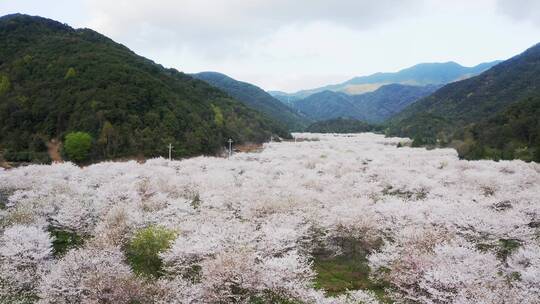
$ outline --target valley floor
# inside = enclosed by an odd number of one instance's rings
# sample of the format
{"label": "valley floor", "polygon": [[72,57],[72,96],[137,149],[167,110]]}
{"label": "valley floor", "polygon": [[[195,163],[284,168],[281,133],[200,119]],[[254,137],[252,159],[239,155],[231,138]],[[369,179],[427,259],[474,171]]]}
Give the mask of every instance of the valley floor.
{"label": "valley floor", "polygon": [[81,168],[69,163],[25,167],[0,171],[0,302],[19,301],[47,303],[378,303],[537,303],[540,295],[540,164],[517,161],[461,161],[452,149],[396,148],[401,139],[367,133],[351,135],[296,134],[303,141],[266,144],[261,152],[236,154],[230,159],[201,157],[180,161],[154,159],[142,164],[135,162],[106,162]]}

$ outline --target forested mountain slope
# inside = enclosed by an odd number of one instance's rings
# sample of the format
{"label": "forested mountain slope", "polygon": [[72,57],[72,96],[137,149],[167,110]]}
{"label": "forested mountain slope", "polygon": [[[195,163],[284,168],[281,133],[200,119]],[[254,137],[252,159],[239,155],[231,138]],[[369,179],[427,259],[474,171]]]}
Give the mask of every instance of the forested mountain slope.
{"label": "forested mountain slope", "polygon": [[375,91],[363,94],[351,96],[355,105],[363,114],[365,120],[372,123],[380,123],[397,113],[401,111],[409,105],[422,98],[429,95],[442,86],[436,85],[417,86],[397,84],[389,84],[381,87]]}
{"label": "forested mountain slope", "polygon": [[0,17],[0,149],[8,160],[47,161],[46,144],[53,138],[63,139],[68,132],[83,131],[91,134],[93,141],[90,156],[93,160],[138,155],[150,156],[163,155],[169,142],[174,145],[173,156],[183,156],[214,153],[224,145],[227,138],[232,137],[236,142],[265,140],[273,134],[288,137],[288,132],[278,124],[207,84],[173,69],[167,69],[134,53],[127,48],[90,29],[74,29],[64,24],[48,19],[17,14]]}
{"label": "forested mountain slope", "polygon": [[278,100],[262,89],[249,83],[238,81],[226,75],[215,72],[204,72],[191,75],[192,76],[207,82],[211,85],[216,87],[226,92],[234,98],[242,102],[248,106],[265,114],[271,118],[282,123],[290,129],[294,131],[303,130],[311,121],[306,117],[301,115]]}
{"label": "forested mountain slope", "polygon": [[[391,119],[388,134],[412,137],[423,143],[449,142],[455,139],[475,138],[482,143],[493,142],[493,139],[482,138],[486,136],[498,136],[512,142],[520,136],[518,131],[501,134],[496,134],[486,130],[479,132],[480,126],[489,127],[493,129],[506,128],[505,122],[518,112],[520,105],[528,107],[536,102],[540,95],[540,43],[520,54],[499,64],[487,71],[475,77],[446,85],[431,95],[411,105]],[[520,146],[513,149],[529,149],[528,157],[520,157],[525,159],[531,158],[538,140],[535,136],[530,137]],[[539,116],[534,116],[532,112],[524,112],[519,114],[521,118],[526,117],[528,126],[537,124]],[[505,155],[518,155],[517,150],[510,153],[505,151]],[[471,130],[477,130],[476,135],[466,132]]]}
{"label": "forested mountain slope", "polygon": [[292,106],[297,110],[315,121],[332,119],[341,117],[354,118],[359,118],[364,116],[355,106],[350,96],[346,94],[332,91],[324,91],[312,95],[306,98],[294,102]]}

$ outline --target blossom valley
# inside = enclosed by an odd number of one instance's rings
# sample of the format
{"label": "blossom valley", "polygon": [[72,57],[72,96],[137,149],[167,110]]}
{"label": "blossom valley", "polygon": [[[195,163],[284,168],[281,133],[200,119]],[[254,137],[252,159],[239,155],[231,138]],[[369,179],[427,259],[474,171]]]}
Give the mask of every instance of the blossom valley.
{"label": "blossom valley", "polygon": [[[0,303],[427,303],[537,303],[540,296],[540,244],[538,238],[540,226],[540,164],[520,161],[459,160],[456,150],[413,148],[407,146],[408,140],[369,133],[357,134],[306,134],[294,134],[298,141],[266,143],[260,152],[234,154],[231,158],[197,157],[176,162],[158,158],[144,162],[104,162],[82,167],[69,163],[35,165],[0,171]],[[336,265],[341,265],[340,276],[351,275],[346,284],[337,284]]]}

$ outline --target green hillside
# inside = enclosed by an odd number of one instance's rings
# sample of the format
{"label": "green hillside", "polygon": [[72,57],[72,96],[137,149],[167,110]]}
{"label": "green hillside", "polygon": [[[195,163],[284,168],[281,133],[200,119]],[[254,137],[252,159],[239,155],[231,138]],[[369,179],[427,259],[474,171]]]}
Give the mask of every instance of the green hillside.
{"label": "green hillside", "polygon": [[0,17],[0,149],[8,161],[47,161],[46,144],[53,138],[63,141],[66,134],[73,131],[85,131],[93,137],[90,159],[94,160],[133,156],[151,156],[164,155],[168,144],[172,143],[175,147],[173,152],[175,157],[203,154],[213,154],[224,146],[227,138],[231,137],[238,143],[248,141],[264,141],[273,134],[286,137],[291,135],[278,124],[230,97],[220,90],[173,69],[167,69],[134,53],[127,48],[89,29],[74,29],[64,24],[48,19],[17,14]]}
{"label": "green hillside", "polygon": [[468,159],[488,158],[497,160],[502,159],[511,159],[518,158],[528,161],[533,160],[540,163],[540,95],[531,97],[511,105],[508,108],[492,117],[477,124],[474,124],[464,129],[464,133],[456,137],[463,139],[463,141],[460,145],[456,145],[461,156]]}
{"label": "green hillside", "polygon": [[364,120],[371,123],[380,123],[401,111],[409,105],[424,97],[429,95],[442,86],[436,85],[417,86],[397,84],[389,84],[381,87],[373,92],[356,95],[351,96],[354,105],[362,112]]}
{"label": "green hillside", "polygon": [[213,72],[204,72],[191,75],[192,76],[207,82],[211,85],[216,87],[226,92],[234,98],[242,102],[248,106],[265,114],[269,117],[283,124],[292,131],[300,131],[310,124],[311,120],[306,117],[301,115],[278,100],[262,89],[249,83],[238,81],[221,73]]}
{"label": "green hillside", "polygon": [[[464,158],[514,158],[531,159],[538,140],[533,129],[538,123],[539,116],[531,112],[519,112],[520,107],[533,107],[540,95],[540,43],[521,54],[499,64],[476,77],[449,84],[429,96],[414,103],[392,118],[389,123],[388,134],[413,137],[419,143],[450,145],[456,146]],[[523,121],[527,121],[527,131],[509,130],[509,125],[524,127]],[[484,147],[488,150],[472,152],[471,145]],[[489,147],[498,150],[493,152]],[[520,153],[525,149],[528,153]],[[520,116],[516,121],[515,115]],[[508,143],[503,145],[500,141]]]}
{"label": "green hillside", "polygon": [[350,96],[346,94],[332,91],[324,91],[312,95],[306,98],[294,102],[293,107],[300,112],[315,121],[333,119],[342,117],[355,118],[363,117],[363,113],[356,108]]}

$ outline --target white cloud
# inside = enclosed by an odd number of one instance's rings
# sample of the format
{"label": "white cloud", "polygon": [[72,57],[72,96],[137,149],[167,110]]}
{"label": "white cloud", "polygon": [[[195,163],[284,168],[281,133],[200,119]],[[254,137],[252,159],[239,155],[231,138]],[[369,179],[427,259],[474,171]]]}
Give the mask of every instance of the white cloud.
{"label": "white cloud", "polygon": [[540,1],[536,0],[378,0],[186,0],[52,0],[45,2],[41,0],[18,0],[14,1],[0,1],[0,12],[21,12],[41,15],[77,26],[89,27],[127,46],[139,54],[164,65],[188,72],[211,70],[222,72],[241,80],[252,82],[266,89],[296,90],[344,81],[351,77],[382,71],[394,71],[417,63],[452,60],[467,65],[474,65],[484,61],[507,58],[540,41]]}
{"label": "white cloud", "polygon": [[540,26],[540,1],[536,0],[497,0],[497,11],[515,20],[521,22],[526,21],[531,22],[539,26]]}
{"label": "white cloud", "polygon": [[366,29],[387,21],[392,18],[405,15],[414,11],[420,4],[421,0],[381,0],[377,1],[363,0],[352,0],[330,1],[320,0],[300,1],[278,0],[269,1],[265,0],[184,0],[180,1],[168,0],[119,0],[115,1],[103,0],[87,0],[86,5],[93,17],[90,23],[93,27],[110,31],[116,34],[128,34],[136,30],[149,30],[166,29],[165,32],[174,33],[183,38],[196,40],[217,39],[265,34],[273,31],[277,28],[294,23],[308,23],[316,21],[325,21],[358,29]]}

